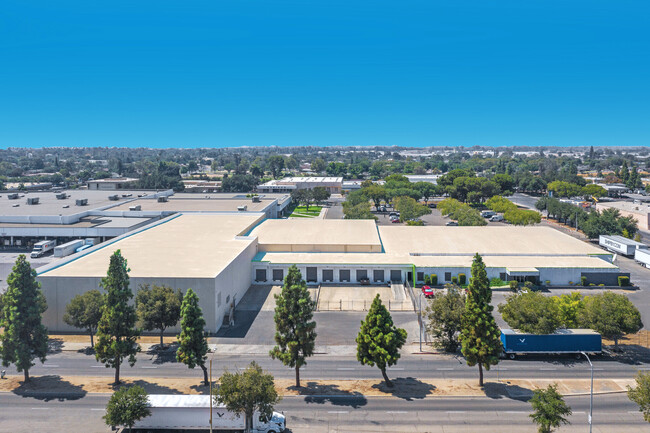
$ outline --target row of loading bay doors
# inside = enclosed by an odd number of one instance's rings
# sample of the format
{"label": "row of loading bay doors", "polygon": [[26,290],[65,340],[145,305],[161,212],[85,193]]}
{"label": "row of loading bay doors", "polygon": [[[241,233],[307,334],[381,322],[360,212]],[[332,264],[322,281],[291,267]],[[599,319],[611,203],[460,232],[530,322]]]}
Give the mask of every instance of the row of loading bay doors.
{"label": "row of loading bay doors", "polygon": [[[318,272],[317,267],[306,267],[306,282],[318,282]],[[322,269],[322,282],[334,282],[334,269]],[[385,282],[385,275],[384,270],[372,270],[372,282]],[[339,269],[339,282],[351,282],[351,271],[348,269]],[[358,282],[364,279],[369,279],[368,270],[364,269],[358,269],[355,273],[356,281]],[[390,270],[390,281],[401,282],[402,280],[402,270]]]}

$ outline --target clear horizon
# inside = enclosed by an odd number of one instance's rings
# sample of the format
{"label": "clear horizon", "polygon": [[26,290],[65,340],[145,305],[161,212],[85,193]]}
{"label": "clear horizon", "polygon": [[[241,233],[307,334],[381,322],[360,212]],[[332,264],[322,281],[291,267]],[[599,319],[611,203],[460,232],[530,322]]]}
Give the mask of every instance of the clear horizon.
{"label": "clear horizon", "polygon": [[642,1],[504,1],[494,4],[473,0],[452,3],[435,1],[386,2],[294,1],[255,2],[244,0],[233,3],[199,1],[189,4],[170,1],[114,2],[105,4],[70,1],[56,2],[7,2],[0,17],[0,53],[6,66],[0,70],[0,147],[122,147],[165,148],[393,146],[404,147],[525,147],[637,147],[650,145],[650,4]]}

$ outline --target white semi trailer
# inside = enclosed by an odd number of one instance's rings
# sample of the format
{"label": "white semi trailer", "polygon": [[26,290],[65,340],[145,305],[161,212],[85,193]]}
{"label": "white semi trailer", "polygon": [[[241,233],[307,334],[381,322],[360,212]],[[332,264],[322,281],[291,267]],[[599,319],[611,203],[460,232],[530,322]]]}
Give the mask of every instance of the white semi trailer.
{"label": "white semi trailer", "polygon": [[635,251],[635,255],[634,257],[635,261],[647,268],[650,268],[650,250],[648,249],[638,249]]}
{"label": "white semi trailer", "polygon": [[[173,395],[153,394],[148,396],[151,415],[139,421],[134,425],[134,429],[149,431],[188,430],[200,430],[207,431],[210,427],[210,411],[211,397],[207,395]],[[245,421],[243,417],[229,411],[224,407],[212,405],[212,431],[245,431]],[[268,422],[261,421],[256,414],[253,418],[252,432],[260,433],[280,433],[286,430],[286,420],[283,414],[274,412],[271,418]]]}
{"label": "white semi trailer", "polygon": [[64,257],[69,255],[75,253],[78,248],[84,244],[84,240],[80,239],[76,240],[54,247],[54,257]]}
{"label": "white semi trailer", "polygon": [[627,256],[634,256],[637,249],[645,249],[649,248],[645,244],[631,240],[621,236],[615,235],[599,235],[599,245],[610,251]]}
{"label": "white semi trailer", "polygon": [[30,255],[31,258],[38,258],[42,256],[47,252],[53,249],[56,245],[56,240],[46,240],[35,243],[33,249]]}

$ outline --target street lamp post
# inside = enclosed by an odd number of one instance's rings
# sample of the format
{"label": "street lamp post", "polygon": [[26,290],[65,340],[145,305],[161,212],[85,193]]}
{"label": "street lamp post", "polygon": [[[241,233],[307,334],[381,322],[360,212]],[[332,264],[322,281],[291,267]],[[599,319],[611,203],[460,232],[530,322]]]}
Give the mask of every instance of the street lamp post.
{"label": "street lamp post", "polygon": [[581,352],[581,354],[585,356],[590,365],[591,371],[591,378],[590,399],[590,406],[588,422],[589,422],[589,432],[591,433],[592,431],[592,425],[593,403],[593,365],[589,357],[585,352]]}

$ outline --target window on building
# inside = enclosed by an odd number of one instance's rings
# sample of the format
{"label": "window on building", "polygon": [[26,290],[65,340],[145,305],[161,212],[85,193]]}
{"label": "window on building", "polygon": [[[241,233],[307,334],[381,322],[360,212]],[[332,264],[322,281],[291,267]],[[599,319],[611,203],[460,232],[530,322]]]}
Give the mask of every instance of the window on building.
{"label": "window on building", "polygon": [[272,272],[274,282],[275,281],[283,281],[284,278],[282,269],[274,269]]}
{"label": "window on building", "polygon": [[445,272],[445,281],[447,281],[447,282],[451,281],[451,272]]}
{"label": "window on building", "polygon": [[265,282],[267,281],[266,274],[266,269],[256,269],[256,276],[255,280],[258,282]]}
{"label": "window on building", "polygon": [[217,295],[217,307],[220,307],[221,305],[221,293],[220,291]]}
{"label": "window on building", "polygon": [[503,273],[500,273],[500,277],[499,278],[503,281],[507,281],[507,274],[505,272],[501,272]]}

